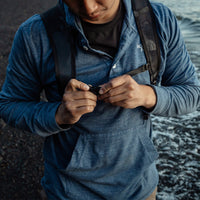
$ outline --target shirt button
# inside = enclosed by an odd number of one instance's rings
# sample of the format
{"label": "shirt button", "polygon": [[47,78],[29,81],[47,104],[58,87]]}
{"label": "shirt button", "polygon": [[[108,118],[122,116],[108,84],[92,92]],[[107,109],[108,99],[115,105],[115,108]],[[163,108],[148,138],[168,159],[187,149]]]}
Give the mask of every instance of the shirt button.
{"label": "shirt button", "polygon": [[117,67],[115,63],[112,68],[115,69]]}
{"label": "shirt button", "polygon": [[87,51],[88,51],[88,47],[87,46],[83,46],[83,49]]}

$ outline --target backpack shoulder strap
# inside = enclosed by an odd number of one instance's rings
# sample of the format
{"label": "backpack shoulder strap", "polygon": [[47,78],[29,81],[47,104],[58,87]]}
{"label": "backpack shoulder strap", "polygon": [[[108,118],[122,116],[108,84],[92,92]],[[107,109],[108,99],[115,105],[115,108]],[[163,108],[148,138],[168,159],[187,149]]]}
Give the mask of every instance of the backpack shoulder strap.
{"label": "backpack shoulder strap", "polygon": [[74,30],[70,27],[68,26],[65,20],[65,16],[64,9],[60,4],[57,4],[56,6],[48,10],[40,15],[42,19],[45,26],[50,43],[51,47],[52,47],[54,60],[55,64],[56,79],[58,84],[59,93],[62,95],[67,84],[70,79],[75,77],[75,59],[74,57],[75,51],[73,43],[74,37],[71,37],[75,34],[73,32]]}
{"label": "backpack shoulder strap", "polygon": [[149,70],[151,82],[151,84],[156,84],[158,75],[160,68],[160,48],[156,25],[155,16],[149,0],[132,0],[132,6],[138,30],[144,50]]}
{"label": "backpack shoulder strap", "polygon": [[[68,26],[65,20],[65,16],[64,9],[59,3],[56,6],[43,13],[40,15],[42,19],[46,29],[50,42],[53,51],[53,55],[55,64],[56,78],[58,84],[58,88],[61,95],[62,95],[67,84],[70,79],[76,77],[75,70],[75,53],[76,53],[74,44],[76,32],[72,28]],[[144,50],[147,62],[148,69],[150,74],[151,82],[152,84],[156,84],[156,81],[158,76],[160,64],[160,47],[156,29],[155,17],[151,6],[148,0],[132,0],[132,5],[135,18],[138,29]]]}

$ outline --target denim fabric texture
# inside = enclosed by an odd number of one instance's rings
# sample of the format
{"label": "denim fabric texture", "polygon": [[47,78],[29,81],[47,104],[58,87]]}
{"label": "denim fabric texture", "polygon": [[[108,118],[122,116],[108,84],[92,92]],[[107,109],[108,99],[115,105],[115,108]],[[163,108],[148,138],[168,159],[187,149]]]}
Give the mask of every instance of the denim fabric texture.
{"label": "denim fabric texture", "polygon": [[[145,121],[144,113],[165,116],[174,116],[195,111],[200,105],[200,85],[193,65],[188,54],[175,17],[168,8],[159,3],[151,3],[156,16],[161,49],[161,67],[158,79],[158,85],[153,86],[157,96],[157,104],[151,113],[147,113],[142,107],[131,109],[125,109],[98,101],[94,112],[84,115],[75,125],[68,129],[63,129],[56,124],[55,113],[62,99],[58,92],[55,75],[55,70],[52,52],[43,22],[38,14],[33,16],[21,25],[15,36],[9,59],[6,79],[0,94],[0,116],[10,125],[45,137],[44,151],[45,167],[45,172],[42,183],[49,200],[100,200],[104,199],[111,200],[142,200],[147,198],[155,189],[158,183],[158,174],[155,164],[158,155],[152,141],[152,126],[150,117]],[[137,68],[146,63],[146,61],[132,11],[130,0],[123,0],[126,9],[126,13],[123,24],[118,52],[114,58],[103,52],[91,48],[83,32],[79,18],[73,15],[65,4],[66,20],[68,24],[76,28],[79,32],[77,40],[76,69],[77,79],[93,86],[97,86]],[[133,77],[138,83],[150,85],[150,78],[147,70]],[[40,101],[40,93],[44,88],[47,101]]]}

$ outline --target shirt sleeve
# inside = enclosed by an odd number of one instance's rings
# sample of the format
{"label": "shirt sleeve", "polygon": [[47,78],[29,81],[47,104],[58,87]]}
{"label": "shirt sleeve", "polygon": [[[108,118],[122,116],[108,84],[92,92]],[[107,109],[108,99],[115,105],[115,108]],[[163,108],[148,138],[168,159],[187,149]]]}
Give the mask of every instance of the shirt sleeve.
{"label": "shirt sleeve", "polygon": [[165,67],[162,73],[161,84],[158,86],[151,86],[154,88],[157,98],[157,102],[155,107],[152,112],[154,114],[164,116],[173,116],[185,114],[195,111],[200,105],[200,84],[195,71],[195,68],[191,60],[186,48],[183,37],[182,37],[178,23],[175,16],[168,9],[168,14],[165,14],[165,18],[161,28],[164,29],[160,32],[163,32],[162,36],[162,40],[164,44],[165,54],[166,56],[164,62]]}
{"label": "shirt sleeve", "polygon": [[7,67],[7,73],[6,78],[4,84],[0,93],[0,117],[7,123],[15,128],[19,128],[26,131],[38,134],[44,137],[57,133],[61,131],[66,130],[60,127],[56,124],[55,118],[55,114],[60,103],[61,102],[52,102],[40,101],[40,95],[42,90],[42,86],[40,78],[36,66],[37,64],[34,58],[34,50],[30,48],[30,42],[27,42],[27,38],[32,36],[26,36],[23,32],[23,27],[20,27],[16,34],[14,39],[12,49],[9,58],[9,63]]}

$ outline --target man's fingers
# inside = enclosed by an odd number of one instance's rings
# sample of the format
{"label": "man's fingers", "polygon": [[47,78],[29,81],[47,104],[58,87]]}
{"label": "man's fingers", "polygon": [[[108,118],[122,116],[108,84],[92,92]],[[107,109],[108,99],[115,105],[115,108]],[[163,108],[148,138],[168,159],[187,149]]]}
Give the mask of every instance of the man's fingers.
{"label": "man's fingers", "polygon": [[101,94],[101,95],[106,93],[107,92],[112,89],[120,86],[127,82],[127,77],[128,79],[131,78],[129,75],[124,75],[119,77],[118,77],[111,80],[107,83],[102,85],[101,86],[101,90],[100,88],[99,94]]}
{"label": "man's fingers", "polygon": [[63,101],[74,101],[84,99],[88,99],[92,100],[96,102],[97,100],[97,96],[92,93],[88,91],[66,91],[64,95],[63,96]]}
{"label": "man's fingers", "polygon": [[84,114],[92,112],[96,106],[97,96],[92,93],[89,91],[90,87],[86,84],[82,82],[75,79],[71,79],[67,85],[65,89],[65,92],[63,96],[62,103],[59,107],[56,113],[56,121],[59,125],[66,124],[73,124],[77,122],[81,117]]}
{"label": "man's fingers", "polygon": [[89,86],[86,84],[82,82],[75,79],[71,79],[67,85],[65,89],[65,91],[73,91],[82,90],[86,91],[89,90]]}
{"label": "man's fingers", "polygon": [[91,105],[76,107],[70,107],[69,111],[68,109],[67,109],[65,104],[61,104],[61,105],[58,109],[57,113],[56,114],[56,120],[57,124],[61,125],[64,124],[74,124],[80,119],[82,115],[93,112],[95,108],[96,107]]}
{"label": "man's fingers", "polygon": [[96,102],[92,100],[88,99],[81,99],[79,100],[67,102],[66,101],[65,106],[67,109],[68,110],[76,109],[77,108],[87,106],[85,107],[90,106],[94,107],[96,106]]}
{"label": "man's fingers", "polygon": [[121,101],[126,100],[126,97],[122,94],[123,95],[119,94],[121,95],[112,96],[104,99],[105,102],[108,103],[114,104],[115,103]]}
{"label": "man's fingers", "polygon": [[126,93],[126,88],[122,87],[118,86],[120,87],[115,87],[115,88],[110,90],[103,94],[98,96],[98,97],[99,100],[103,100],[109,97],[118,95],[123,94],[124,94],[125,91]]}
{"label": "man's fingers", "polygon": [[83,115],[87,113],[93,112],[93,111],[95,107],[94,105],[84,105],[86,106],[73,107],[69,108],[71,109],[67,111],[69,112],[71,117],[74,118],[79,118]]}
{"label": "man's fingers", "polygon": [[101,90],[100,88],[99,94],[104,94],[110,90],[117,87],[121,86],[132,80],[131,76],[126,74],[127,75],[120,76],[109,81],[109,82],[102,85],[101,86]]}

